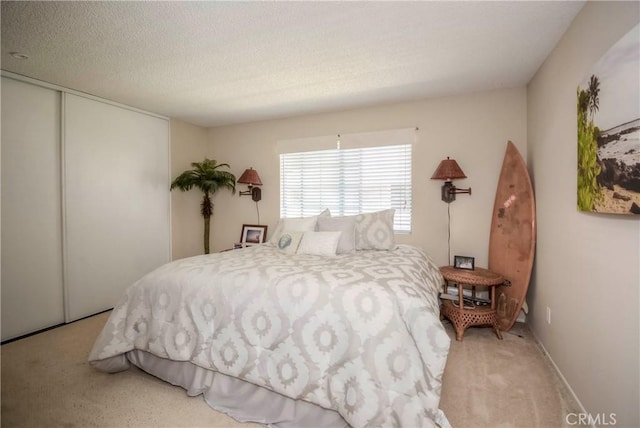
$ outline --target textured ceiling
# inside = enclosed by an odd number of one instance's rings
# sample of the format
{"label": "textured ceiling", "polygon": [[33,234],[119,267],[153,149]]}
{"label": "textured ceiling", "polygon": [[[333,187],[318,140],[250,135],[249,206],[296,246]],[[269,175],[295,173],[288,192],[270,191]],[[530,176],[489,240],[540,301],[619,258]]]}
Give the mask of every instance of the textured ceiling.
{"label": "textured ceiling", "polygon": [[[526,2],[18,2],[1,1],[2,69],[204,126],[216,126],[426,98],[526,85],[585,3],[572,1]],[[26,60],[14,59],[9,52],[22,52],[30,57]]]}

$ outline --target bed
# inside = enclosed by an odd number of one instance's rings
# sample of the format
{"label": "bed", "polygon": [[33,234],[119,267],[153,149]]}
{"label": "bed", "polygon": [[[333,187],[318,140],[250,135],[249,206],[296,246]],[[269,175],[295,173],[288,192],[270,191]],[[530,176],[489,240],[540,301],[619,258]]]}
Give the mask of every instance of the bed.
{"label": "bed", "polygon": [[130,286],[111,314],[89,356],[90,364],[101,371],[114,372],[126,370],[133,364],[166,381],[184,387],[190,395],[202,394],[209,405],[241,421],[253,421],[277,427],[326,426],[380,427],[385,426],[422,427],[449,426],[439,406],[442,377],[451,340],[440,323],[438,295],[442,280],[439,270],[422,250],[408,245],[396,245],[389,251],[355,251],[330,257],[311,254],[288,254],[276,245],[264,244],[242,249],[178,260],[160,267]]}

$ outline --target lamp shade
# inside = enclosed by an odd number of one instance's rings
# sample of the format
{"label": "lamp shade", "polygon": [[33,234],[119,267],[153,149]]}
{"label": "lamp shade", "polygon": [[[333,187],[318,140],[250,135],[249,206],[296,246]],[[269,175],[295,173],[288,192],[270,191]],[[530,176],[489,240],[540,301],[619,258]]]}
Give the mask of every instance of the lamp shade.
{"label": "lamp shade", "polygon": [[441,161],[439,165],[431,178],[432,179],[442,180],[449,181],[456,179],[460,179],[467,178],[466,176],[456,161],[447,157],[447,159]]}
{"label": "lamp shade", "polygon": [[257,171],[252,168],[248,168],[250,169],[246,169],[239,179],[236,181],[239,183],[252,185],[262,185],[262,183]]}

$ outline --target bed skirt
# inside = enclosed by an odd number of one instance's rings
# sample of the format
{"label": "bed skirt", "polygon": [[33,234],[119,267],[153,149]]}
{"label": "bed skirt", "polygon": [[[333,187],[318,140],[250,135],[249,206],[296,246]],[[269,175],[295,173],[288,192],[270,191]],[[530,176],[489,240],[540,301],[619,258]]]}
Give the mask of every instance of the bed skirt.
{"label": "bed skirt", "polygon": [[337,412],[305,401],[295,400],[251,383],[200,367],[192,363],[184,361],[174,361],[158,357],[145,351],[134,350],[126,353],[126,358],[133,364],[146,372],[167,382],[185,389],[189,396],[203,395],[206,402],[211,408],[228,415],[240,422],[254,422],[280,428],[309,427],[348,427],[348,425]]}

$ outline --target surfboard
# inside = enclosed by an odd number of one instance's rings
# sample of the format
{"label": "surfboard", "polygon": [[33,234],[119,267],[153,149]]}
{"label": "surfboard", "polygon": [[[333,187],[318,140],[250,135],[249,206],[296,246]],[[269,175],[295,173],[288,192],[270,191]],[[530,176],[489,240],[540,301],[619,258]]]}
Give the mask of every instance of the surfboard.
{"label": "surfboard", "polygon": [[492,271],[500,274],[509,282],[496,289],[497,309],[497,317],[500,330],[507,331],[512,327],[518,316],[526,296],[532,272],[536,239],[536,218],[534,192],[526,164],[514,144],[508,141],[495,196],[490,235],[488,268]]}

